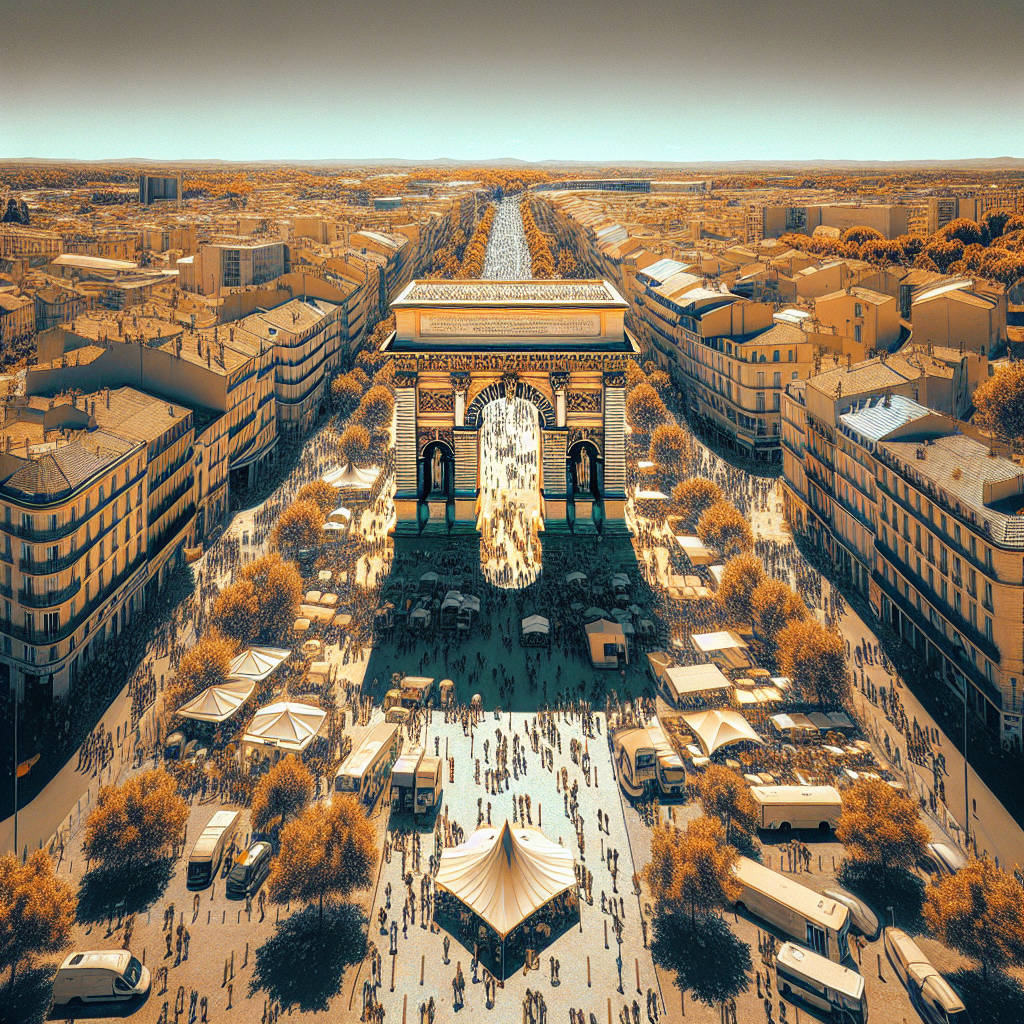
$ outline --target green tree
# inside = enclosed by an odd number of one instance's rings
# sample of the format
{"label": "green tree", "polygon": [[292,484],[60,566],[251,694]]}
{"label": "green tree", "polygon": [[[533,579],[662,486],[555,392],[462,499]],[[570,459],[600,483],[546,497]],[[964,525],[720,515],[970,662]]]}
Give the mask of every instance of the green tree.
{"label": "green tree", "polygon": [[189,814],[188,803],[178,794],[175,779],[163,769],[155,769],[132,775],[120,786],[107,786],[100,789],[95,807],[86,821],[83,851],[90,861],[97,861],[108,867],[131,869],[140,863],[153,861],[181,842]]}
{"label": "green tree", "polygon": [[0,857],[0,970],[10,967],[9,998],[13,993],[17,968],[21,962],[34,956],[59,952],[70,943],[76,912],[76,898],[72,887],[62,879],[56,877],[51,860],[44,850],[38,850],[32,854],[24,865],[19,864],[17,856],[10,854]]}
{"label": "green tree", "polygon": [[720,487],[711,480],[701,477],[693,477],[682,481],[673,488],[670,499],[670,512],[681,520],[681,524],[685,530],[691,532],[695,531],[702,515],[710,508],[724,500],[724,495]]}
{"label": "green tree", "polygon": [[924,855],[930,834],[921,820],[918,803],[881,780],[859,780],[842,794],[842,810],[836,832],[836,837],[855,861],[879,867],[886,871],[892,868],[909,869]]}
{"label": "green tree", "polygon": [[726,843],[731,843],[732,828],[734,824],[743,832],[749,834],[755,830],[758,822],[757,809],[748,785],[736,772],[722,765],[710,764],[698,777],[698,797],[705,815],[716,818],[724,824]]}
{"label": "green tree", "polygon": [[826,629],[818,620],[809,617],[789,622],[778,634],[776,640],[778,666],[783,674],[791,678],[802,690],[815,692],[819,707],[841,706],[849,694],[850,687],[845,658],[845,644],[838,632]]}
{"label": "green tree", "polygon": [[626,402],[626,417],[632,429],[638,434],[649,435],[655,428],[668,420],[668,411],[664,403],[651,386],[643,382],[629,392]]}
{"label": "green tree", "polygon": [[335,796],[330,805],[315,804],[281,829],[280,852],[274,862],[268,884],[270,899],[276,903],[319,903],[322,928],[324,899],[345,898],[354,891],[367,888],[373,881],[373,869],[377,859],[376,834],[361,804],[353,796]]}
{"label": "green tree", "polygon": [[726,558],[745,552],[753,546],[753,535],[748,521],[730,502],[723,500],[716,503],[702,513],[697,525],[697,534],[705,545],[714,548]]}
{"label": "green tree", "polygon": [[645,876],[654,896],[656,917],[670,918],[688,910],[692,922],[725,906],[740,896],[740,886],[732,872],[737,860],[736,850],[726,843],[722,826],[716,819],[704,817],[690,821],[684,830],[670,824],[657,825],[653,833],[651,859],[645,869]]}
{"label": "green tree", "polygon": [[986,858],[972,860],[957,872],[928,888],[923,911],[924,919],[933,933],[943,944],[980,963],[985,979],[990,968],[999,971],[1024,965],[1024,890],[1014,878]]}
{"label": "green tree", "polygon": [[305,765],[292,754],[278,761],[259,781],[254,789],[251,812],[251,821],[254,829],[265,833],[276,821],[283,826],[289,816],[293,817],[308,806],[314,791],[314,778]]}
{"label": "green tree", "polygon": [[259,597],[260,624],[259,639],[265,642],[277,640],[290,629],[297,615],[302,597],[302,578],[294,562],[284,561],[278,552],[272,552],[242,567],[239,571],[239,577],[252,583]]}
{"label": "green tree", "polygon": [[763,564],[758,556],[751,554],[741,554],[733,557],[725,564],[718,590],[717,597],[731,620],[737,623],[750,623],[752,616],[752,600],[754,592],[767,578]]}

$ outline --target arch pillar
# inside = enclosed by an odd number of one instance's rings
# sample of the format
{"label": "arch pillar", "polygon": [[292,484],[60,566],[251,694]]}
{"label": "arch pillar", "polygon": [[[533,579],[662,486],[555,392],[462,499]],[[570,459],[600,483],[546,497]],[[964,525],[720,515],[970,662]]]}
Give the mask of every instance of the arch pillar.
{"label": "arch pillar", "polygon": [[418,488],[417,399],[418,375],[414,372],[398,371],[395,376],[395,493],[394,502],[396,514],[395,532],[399,534],[419,534],[419,525],[417,520]]}
{"label": "arch pillar", "polygon": [[543,516],[545,531],[568,530],[566,507],[568,498],[567,491],[566,464],[568,433],[565,428],[541,429],[541,451]]}
{"label": "arch pillar", "polygon": [[471,426],[456,426],[453,433],[455,450],[455,518],[454,529],[464,532],[468,530],[477,531],[477,513],[479,494],[479,437],[478,428]]}

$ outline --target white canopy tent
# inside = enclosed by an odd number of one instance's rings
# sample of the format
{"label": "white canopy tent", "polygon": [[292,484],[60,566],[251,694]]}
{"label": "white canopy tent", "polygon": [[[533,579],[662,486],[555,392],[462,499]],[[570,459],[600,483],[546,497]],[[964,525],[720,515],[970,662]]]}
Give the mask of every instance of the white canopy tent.
{"label": "white canopy tent", "polygon": [[710,658],[724,662],[728,666],[738,668],[748,667],[751,663],[750,659],[746,652],[748,647],[744,640],[731,630],[726,630],[700,634],[691,634],[691,640],[696,650]]}
{"label": "white canopy tent", "polygon": [[599,618],[584,627],[588,642],[590,658],[595,668],[616,668],[619,664],[619,653],[623,655],[628,665],[628,650],[624,626],[614,620]]}
{"label": "white canopy tent", "polygon": [[442,850],[435,884],[453,895],[504,940],[511,932],[549,902],[568,890],[573,890],[577,883],[571,851],[546,837],[539,829],[531,826],[511,828],[507,820],[501,828],[479,827],[459,846]]}
{"label": "white canopy tent", "polygon": [[233,659],[230,668],[231,676],[245,676],[256,681],[260,681],[268,677],[284,663],[291,654],[291,650],[267,647],[252,647],[242,652]]}
{"label": "white canopy tent", "polygon": [[294,702],[280,701],[267,706],[257,711],[241,742],[242,758],[246,759],[254,749],[266,754],[270,752],[299,753],[305,750],[317,736],[326,730],[327,713],[316,706]]}
{"label": "white canopy tent", "polygon": [[698,740],[706,756],[710,756],[719,748],[746,741],[764,745],[764,741],[758,735],[742,715],[732,709],[714,709],[681,716]]}
{"label": "white canopy tent", "polygon": [[202,722],[219,723],[231,718],[251,696],[256,686],[256,681],[248,677],[231,678],[224,683],[209,687],[177,710],[177,714],[181,717]]}
{"label": "white canopy tent", "polygon": [[323,481],[336,489],[344,491],[370,491],[376,482],[381,472],[379,468],[375,466],[364,468],[355,467],[350,463],[344,467],[340,467],[327,473],[322,477]]}
{"label": "white canopy tent", "polygon": [[665,690],[677,701],[682,698],[699,695],[705,696],[717,691],[727,692],[732,688],[732,684],[723,674],[717,666],[709,664],[674,666],[665,668],[662,675]]}

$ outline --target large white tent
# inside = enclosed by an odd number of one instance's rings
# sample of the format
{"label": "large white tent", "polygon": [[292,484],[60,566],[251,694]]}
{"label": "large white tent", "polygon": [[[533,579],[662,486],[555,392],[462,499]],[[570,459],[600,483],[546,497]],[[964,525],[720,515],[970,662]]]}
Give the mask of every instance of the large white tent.
{"label": "large white tent", "polygon": [[283,664],[291,654],[291,650],[269,647],[252,647],[242,652],[233,659],[230,668],[231,676],[244,676],[257,681],[267,678]]}
{"label": "large white tent", "polygon": [[662,674],[666,690],[678,701],[680,698],[697,695],[704,695],[717,691],[729,691],[733,686],[716,665],[709,664],[696,665],[667,667]]}
{"label": "large white tent", "polygon": [[507,820],[502,827],[483,827],[476,830],[459,846],[442,850],[435,884],[453,895],[503,939],[541,907],[577,884],[572,852],[547,838],[539,829],[531,826],[511,828]]}
{"label": "large white tent", "polygon": [[377,480],[381,472],[379,468],[375,466],[364,468],[357,468],[350,463],[343,467],[337,468],[325,474],[322,479],[331,486],[341,491],[370,491]]}
{"label": "large white tent", "polygon": [[197,696],[178,709],[177,714],[181,717],[202,722],[219,723],[229,719],[249,699],[255,688],[257,682],[247,676],[228,680],[222,684],[208,687]]}
{"label": "large white tent", "polygon": [[719,748],[746,741],[764,745],[764,742],[741,714],[731,709],[714,709],[681,716],[698,740],[706,755],[710,756]]}
{"label": "large white tent", "polygon": [[326,727],[326,712],[315,706],[296,702],[279,701],[258,710],[241,740],[242,758],[247,758],[252,750],[259,749],[265,754],[271,750],[289,753],[303,752]]}

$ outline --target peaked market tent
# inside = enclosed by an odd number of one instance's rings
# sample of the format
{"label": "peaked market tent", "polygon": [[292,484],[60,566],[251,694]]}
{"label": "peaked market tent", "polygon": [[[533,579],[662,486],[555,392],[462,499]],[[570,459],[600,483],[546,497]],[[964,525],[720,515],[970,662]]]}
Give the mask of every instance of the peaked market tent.
{"label": "peaked market tent", "polygon": [[280,701],[267,706],[257,711],[248,729],[242,737],[241,750],[243,762],[254,749],[268,757],[273,750],[275,761],[279,753],[299,753],[307,749],[316,737],[326,731],[327,713],[316,706],[296,702]]}
{"label": "peaked market tent", "polygon": [[256,686],[256,680],[246,677],[227,680],[224,684],[210,686],[177,710],[177,714],[181,717],[201,722],[220,723],[232,717],[251,696]]}
{"label": "peaked market tent", "polygon": [[481,956],[494,965],[493,973],[503,979],[527,949],[535,949],[557,932],[580,919],[573,853],[549,839],[535,826],[512,828],[507,820],[501,827],[480,827],[461,845],[443,850],[435,882],[438,891],[440,920],[450,922],[469,949],[479,945]]}
{"label": "peaked market tent", "polygon": [[343,491],[370,491],[380,475],[381,470],[375,466],[364,468],[355,467],[351,463],[331,471],[323,476],[322,480],[336,489]]}
{"label": "peaked market tent", "polygon": [[257,681],[265,679],[278,669],[291,654],[291,650],[256,646],[242,652],[233,659],[230,666],[230,673],[234,676],[244,676]]}
{"label": "peaked market tent", "polygon": [[714,709],[681,716],[698,740],[707,757],[720,748],[742,742],[752,742],[763,746],[764,742],[740,713],[730,709]]}

